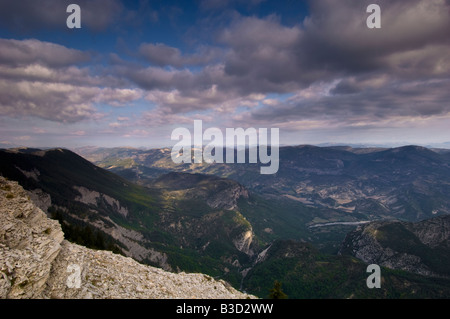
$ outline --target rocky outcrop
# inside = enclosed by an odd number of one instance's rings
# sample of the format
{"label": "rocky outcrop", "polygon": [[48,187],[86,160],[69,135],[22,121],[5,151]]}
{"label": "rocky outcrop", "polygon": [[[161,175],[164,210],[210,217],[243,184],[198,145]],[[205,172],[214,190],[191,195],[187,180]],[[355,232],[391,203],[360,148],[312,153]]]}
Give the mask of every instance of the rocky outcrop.
{"label": "rocky outcrop", "polygon": [[253,256],[254,254],[253,250],[251,248],[251,243],[252,245],[254,235],[251,229],[245,231],[239,236],[233,240],[233,243],[237,250],[246,254],[250,256]]}
{"label": "rocky outcrop", "polygon": [[[164,269],[170,271],[173,269],[168,262],[168,257],[165,253],[157,251],[152,248],[147,248],[143,245],[148,242],[140,232],[122,227],[108,217],[102,217],[102,219],[91,221],[90,224],[107,234],[125,246],[122,251],[125,255],[134,259],[140,262],[147,260]],[[72,214],[71,216],[75,218]]]}
{"label": "rocky outcrop", "polygon": [[48,218],[45,213],[31,202],[26,193],[16,182],[7,181],[0,176],[0,298],[221,298],[254,298],[252,296],[239,292],[223,281],[218,281],[204,274],[171,273],[158,268],[143,265],[132,259],[106,251],[92,250],[69,242],[64,239],[59,223]]}
{"label": "rocky outcrop", "polygon": [[73,188],[79,192],[81,196],[76,196],[75,200],[83,203],[88,205],[92,205],[98,207],[98,203],[102,201],[111,207],[113,211],[125,217],[129,214],[128,209],[122,206],[119,201],[105,194],[100,193],[96,191],[93,191],[81,186],[74,186]]}
{"label": "rocky outcrop", "polygon": [[[109,216],[100,215],[94,220],[90,220],[86,218],[82,218],[76,214],[71,214],[69,210],[67,213],[70,217],[91,225],[118,241],[123,245],[122,252],[127,256],[141,262],[145,260],[171,272],[172,268],[168,262],[168,256],[164,253],[145,246],[151,241],[145,239],[143,234],[134,230],[123,227],[114,222]],[[129,213],[128,209],[122,206],[119,201],[105,194],[79,186],[72,186],[80,195],[75,198],[76,201],[89,205],[94,213],[100,205],[109,207],[110,211],[116,212],[126,218]]]}
{"label": "rocky outcrop", "polygon": [[[173,273],[167,272],[161,269],[140,264],[131,258],[119,256],[107,251],[98,251],[87,249],[78,245],[73,245],[64,240],[61,252],[55,260],[45,293],[48,298],[125,298],[167,299],[178,298],[194,299],[199,298],[211,299],[224,298],[247,298],[245,294],[239,292],[223,281],[217,281],[206,275],[201,274]],[[78,278],[79,289],[76,287]]]}
{"label": "rocky outcrop", "polygon": [[249,191],[243,186],[235,181],[210,175],[184,173],[176,172],[172,172],[167,174],[163,175],[153,182],[154,186],[165,189],[167,191],[182,191],[185,197],[190,198],[198,198],[206,201],[208,206],[215,209],[220,209],[235,210],[237,207],[237,203],[240,198],[249,198]]}
{"label": "rocky outcrop", "polygon": [[377,233],[377,228],[383,225],[383,223],[373,223],[366,226],[360,227],[353,233],[347,237],[344,243],[345,250],[349,250],[350,254],[363,261],[370,264],[376,264],[393,269],[400,269],[425,275],[430,275],[431,273],[430,269],[421,263],[421,259],[417,256],[397,251],[389,247],[384,247],[378,242],[376,237]]}
{"label": "rocky outcrop", "polygon": [[39,181],[40,172],[35,168],[33,170],[29,171],[24,170],[17,166],[15,166],[22,174],[28,178],[34,179],[35,181]]}
{"label": "rocky outcrop", "polygon": [[450,249],[450,215],[444,215],[434,218],[411,224],[409,228],[424,244],[433,248],[440,246],[444,246]]}
{"label": "rocky outcrop", "polygon": [[450,261],[450,215],[444,215],[434,218],[415,223],[411,223],[396,221],[379,221],[359,226],[356,230],[348,234],[344,241],[340,251],[341,254],[350,254],[367,263],[380,265],[393,269],[399,269],[423,275],[430,276],[450,277],[448,268],[444,265]]}
{"label": "rocky outcrop", "polygon": [[0,296],[4,298],[37,298],[41,296],[46,288],[46,284],[49,279],[52,264],[60,251],[64,235],[58,222],[47,218],[44,212],[38,208],[29,200],[25,191],[16,182],[7,182],[0,176]]}
{"label": "rocky outcrop", "polygon": [[237,183],[230,183],[220,191],[214,192],[206,199],[206,203],[213,208],[233,210],[237,209],[237,203],[240,198],[249,198],[249,194],[247,189],[243,186]]}

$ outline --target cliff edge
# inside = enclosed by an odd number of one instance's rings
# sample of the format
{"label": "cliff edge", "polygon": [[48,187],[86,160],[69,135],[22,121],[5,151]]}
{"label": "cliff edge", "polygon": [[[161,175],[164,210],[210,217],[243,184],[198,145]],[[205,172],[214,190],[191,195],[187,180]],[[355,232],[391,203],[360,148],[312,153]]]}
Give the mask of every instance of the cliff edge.
{"label": "cliff edge", "polygon": [[255,297],[238,291],[222,280],[216,280],[206,274],[173,273],[157,268],[141,264],[134,260],[108,251],[93,250],[67,241],[58,222],[47,217],[45,213],[32,202],[25,191],[17,182],[9,181],[0,176],[0,298],[86,298],[105,299],[109,298],[132,299],[140,298],[153,299],[169,299],[173,298],[192,299],[242,299]]}

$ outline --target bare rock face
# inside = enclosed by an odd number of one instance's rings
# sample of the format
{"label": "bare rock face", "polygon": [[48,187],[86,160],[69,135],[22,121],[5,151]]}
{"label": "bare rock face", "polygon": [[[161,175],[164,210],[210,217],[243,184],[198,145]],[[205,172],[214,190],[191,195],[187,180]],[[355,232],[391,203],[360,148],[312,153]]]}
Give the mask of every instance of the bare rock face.
{"label": "bare rock face", "polygon": [[209,276],[202,274],[173,273],[157,268],[143,265],[132,259],[106,251],[92,250],[66,241],[58,222],[48,218],[43,211],[35,206],[29,199],[26,192],[16,183],[0,178],[0,298],[141,298],[181,298],[234,299],[253,298],[255,297],[239,292],[222,280],[218,281]]}
{"label": "bare rock face", "polygon": [[360,226],[354,231],[348,234],[341,248],[341,253],[346,254],[350,254],[368,263],[373,263],[393,269],[399,269],[427,276],[449,277],[449,272],[446,266],[450,259],[450,215],[444,215],[430,219],[414,223],[395,221],[381,221],[373,222]]}
{"label": "bare rock face", "polygon": [[365,226],[359,226],[351,240],[347,237],[345,246],[346,245],[350,246],[352,255],[361,260],[370,264],[378,264],[393,269],[400,269],[425,275],[430,275],[433,273],[426,266],[421,263],[421,259],[417,256],[397,251],[389,247],[383,247],[377,239],[378,228],[386,223],[380,222],[382,223],[372,223]]}
{"label": "bare rock face", "polygon": [[234,240],[233,241],[234,246],[240,251],[250,256],[254,255],[253,249],[252,251],[251,246],[253,239],[254,235],[251,229],[243,232],[239,237]]}
{"label": "bare rock face", "polygon": [[230,185],[222,190],[212,194],[211,196],[207,198],[207,203],[210,207],[215,208],[233,210],[237,208],[237,202],[241,197],[245,198],[249,198],[248,190],[243,186],[237,183]]}
{"label": "bare rock face", "polygon": [[102,194],[96,191],[92,191],[84,187],[78,186],[73,187],[81,194],[75,200],[83,203],[92,205],[97,206],[99,201],[103,200],[105,202],[117,213],[125,217],[129,214],[128,209],[125,207],[121,206],[120,202],[113,198],[105,194]]}
{"label": "bare rock face", "polygon": [[108,217],[104,217],[105,220],[114,227],[109,227],[100,219],[91,223],[92,225],[106,233],[123,244],[127,248],[122,250],[126,256],[131,257],[138,261],[141,261],[145,259],[149,260],[165,270],[171,271],[173,269],[168,262],[168,257],[165,253],[157,251],[152,248],[147,248],[140,244],[146,241],[143,235],[139,232],[125,228],[117,224]]}
{"label": "bare rock face", "polygon": [[40,298],[45,289],[47,280],[49,279],[52,263],[61,250],[61,243],[64,239],[64,235],[58,222],[47,218],[44,212],[38,208],[29,200],[25,191],[16,182],[8,182],[1,178],[0,180],[0,297],[7,298]]}
{"label": "bare rock face", "polygon": [[450,249],[450,215],[441,215],[441,216],[412,224],[410,228],[413,233],[425,244],[429,246],[434,248],[438,246],[444,246]]}

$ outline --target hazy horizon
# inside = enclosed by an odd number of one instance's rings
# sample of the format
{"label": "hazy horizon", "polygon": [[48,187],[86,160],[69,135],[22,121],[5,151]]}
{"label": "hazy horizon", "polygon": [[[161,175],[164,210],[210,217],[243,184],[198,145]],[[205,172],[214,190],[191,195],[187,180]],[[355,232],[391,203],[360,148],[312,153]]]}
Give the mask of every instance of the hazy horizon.
{"label": "hazy horizon", "polygon": [[[321,147],[341,147],[364,148],[398,148],[408,146],[416,146],[428,148],[441,149],[450,149],[450,142],[430,144],[420,144],[408,143],[404,143],[378,144],[369,144],[359,143],[355,144],[351,143],[331,143],[309,144],[280,144],[279,148],[286,147],[310,146]],[[138,149],[143,150],[162,149],[166,148],[171,149],[173,145],[166,145],[150,147],[151,146],[137,146],[121,145],[113,146],[89,145],[70,147],[62,145],[47,146],[19,145],[0,144],[0,149],[28,148],[31,149],[35,148],[44,150],[49,149],[66,149],[74,151],[82,149],[95,148],[101,149],[102,148],[106,149],[121,148]],[[193,144],[191,147],[196,148]]]}

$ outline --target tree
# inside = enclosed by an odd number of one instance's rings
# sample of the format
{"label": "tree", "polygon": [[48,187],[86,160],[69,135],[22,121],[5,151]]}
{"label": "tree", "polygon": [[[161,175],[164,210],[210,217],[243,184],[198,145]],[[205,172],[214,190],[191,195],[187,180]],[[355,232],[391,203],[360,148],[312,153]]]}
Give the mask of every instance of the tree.
{"label": "tree", "polygon": [[270,289],[269,299],[286,299],[288,296],[282,291],[281,284],[280,282],[276,280],[272,289]]}

